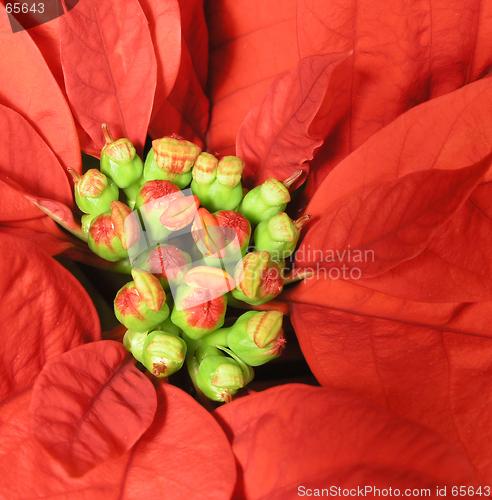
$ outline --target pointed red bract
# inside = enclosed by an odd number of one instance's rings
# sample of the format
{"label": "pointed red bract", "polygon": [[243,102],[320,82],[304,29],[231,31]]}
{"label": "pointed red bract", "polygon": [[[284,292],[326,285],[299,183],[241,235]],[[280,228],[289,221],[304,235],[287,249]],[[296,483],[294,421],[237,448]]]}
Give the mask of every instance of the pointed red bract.
{"label": "pointed red bract", "polygon": [[[251,185],[261,184],[267,177],[273,177],[283,181],[303,166],[308,173],[308,165],[303,163],[313,158],[314,150],[323,143],[323,139],[309,134],[309,128],[323,101],[333,71],[345,57],[336,54],[309,57],[300,61],[297,68],[284,73],[277,78],[261,101],[251,110],[238,130],[236,142],[236,154],[245,161],[246,167],[243,177]],[[297,181],[295,188],[301,183]]]}
{"label": "pointed red bract", "polygon": [[[365,287],[398,297],[416,301],[439,302],[478,301],[492,301],[492,260],[488,257],[492,240],[492,217],[486,215],[479,205],[474,193],[463,208],[432,237],[424,251],[415,258],[399,265],[376,278],[364,280],[360,283]],[[492,184],[488,183],[480,187],[476,191],[486,188],[488,199],[492,199],[490,191]]]}
{"label": "pointed red bract", "polygon": [[465,3],[434,0],[426,3],[410,4],[402,0],[383,0],[375,10],[373,2],[364,0],[355,2],[326,2],[322,0],[301,0],[298,4],[298,38],[300,57],[306,57],[315,54],[338,53],[354,50],[354,55],[339,67],[332,78],[325,102],[312,129],[327,139],[311,166],[313,171],[306,195],[311,196],[328,173],[340,160],[356,149],[373,134],[411,107],[454,90],[483,76],[492,65],[492,6],[478,0],[470,0]]}
{"label": "pointed red bract", "polygon": [[65,169],[70,168],[81,172],[81,165],[80,150],[76,130],[70,109],[56,81],[41,54],[27,31],[12,33],[5,10],[4,4],[0,4],[0,42],[2,49],[0,56],[0,67],[5,68],[0,73],[0,103],[16,111],[25,118],[46,142]]}
{"label": "pointed red bract", "polygon": [[328,213],[343,201],[365,188],[389,181],[417,171],[432,169],[459,169],[479,161],[489,154],[492,148],[492,135],[488,132],[492,126],[492,117],[485,107],[492,97],[492,78],[486,78],[447,95],[432,100],[414,108],[374,135],[336,167],[319,187],[309,202],[308,210],[315,218]]}
{"label": "pointed red bract", "polygon": [[0,171],[2,175],[21,186],[24,193],[32,195],[59,201],[73,207],[73,197],[71,187],[65,171],[52,151],[27,120],[15,111],[0,104],[0,128],[3,132],[0,136]]}
{"label": "pointed red bract", "polygon": [[58,84],[63,93],[65,90],[65,86],[62,67],[61,65],[60,40],[59,19],[57,18],[49,22],[47,22],[35,27],[29,28],[28,33],[35,43],[45,60]]}
{"label": "pointed red bract", "polygon": [[224,0],[226,1],[208,3],[207,16],[210,34],[210,91],[212,107],[212,115],[207,137],[207,146],[210,151],[217,151],[225,155],[235,154],[235,144],[237,131],[247,114],[263,96],[277,76],[285,71],[296,67],[299,60],[296,36],[296,12],[297,2],[293,0],[277,0],[266,2],[259,0]]}
{"label": "pointed red bract", "polygon": [[[167,500],[198,499],[230,500],[236,480],[236,466],[230,446],[224,433],[213,417],[188,395],[173,386],[165,385],[158,390],[158,407],[154,423],[130,451],[118,458],[106,461],[79,478],[70,477],[59,463],[47,453],[30,432],[29,392],[24,393],[15,400],[0,408],[0,467],[0,495],[11,500],[17,500],[35,495],[45,498],[59,498],[103,500],[158,498],[164,494]],[[22,475],[22,482],[17,479]]]}
{"label": "pointed red bract", "polygon": [[100,335],[99,319],[89,298],[77,280],[54,260],[25,239],[2,234],[0,238],[0,274],[3,278],[0,282],[0,320],[2,335],[2,348],[0,352],[0,401],[6,400],[31,386],[47,360],[85,342],[98,339]]}
{"label": "pointed red bract", "polygon": [[355,395],[329,388],[312,387],[298,384],[288,384],[237,400],[216,410],[215,415],[228,434],[242,475],[233,498],[248,500],[279,500],[301,496],[324,496],[331,486],[350,489],[360,487],[370,497],[378,495],[363,488],[397,489],[431,488],[433,495],[437,486],[449,488],[457,484],[477,487],[482,484],[468,460],[442,438],[426,429],[399,418],[390,412]]}
{"label": "pointed red bract", "polygon": [[31,402],[31,426],[33,434],[48,452],[53,455],[72,476],[79,477],[108,459],[117,457],[130,450],[152,423],[157,407],[157,402],[153,385],[135,366],[135,360],[120,343],[108,340],[88,344],[72,350],[48,361],[34,384]]}
{"label": "pointed red bract", "polygon": [[[341,268],[349,269],[351,279],[369,278],[380,275],[386,271],[420,254],[439,228],[449,220],[461,207],[490,168],[491,155],[474,165],[458,170],[431,170],[416,172],[393,181],[365,189],[342,203],[311,226],[296,256],[296,266],[304,267],[316,266],[316,270],[336,268],[338,278]],[[356,275],[351,271],[354,267],[357,271]],[[331,274],[331,279],[339,279]]]}
{"label": "pointed red bract", "polygon": [[[362,395],[390,409],[397,414],[429,427],[457,446],[469,459],[485,480],[491,482],[492,472],[488,451],[492,436],[489,423],[492,388],[491,376],[492,356],[492,340],[463,334],[449,321],[434,325],[416,311],[413,321],[387,319],[375,311],[371,314],[352,314],[335,309],[294,303],[292,318],[303,351],[315,375],[322,384],[345,389]],[[451,313],[465,318],[468,314],[466,306],[451,307]],[[439,308],[434,307],[433,318],[437,323]],[[311,293],[321,293],[314,288]]]}
{"label": "pointed red bract", "polygon": [[99,150],[87,150],[87,144],[82,143],[82,149],[91,154],[98,156],[105,143],[101,128],[102,123],[108,123],[114,138],[128,137],[135,145],[138,153],[142,153],[150,117],[156,85],[156,61],[147,20],[137,0],[97,2],[93,0],[86,0],[78,3],[70,12],[60,17],[61,57],[67,93],[74,115]]}
{"label": "pointed red bract", "polygon": [[149,131],[153,138],[159,138],[175,133],[186,139],[203,146],[209,118],[209,103],[205,93],[206,79],[208,68],[208,35],[203,12],[203,2],[199,0],[188,1],[180,1],[181,31],[181,56],[179,69],[174,86],[168,97],[161,105],[150,124]]}
{"label": "pointed red bract", "polygon": [[160,108],[170,93],[175,83],[179,68],[181,56],[181,28],[179,4],[177,0],[168,0],[156,2],[151,0],[138,0],[149,23],[149,27],[155,53],[157,65],[157,70],[156,91],[154,99],[151,121],[160,113]]}

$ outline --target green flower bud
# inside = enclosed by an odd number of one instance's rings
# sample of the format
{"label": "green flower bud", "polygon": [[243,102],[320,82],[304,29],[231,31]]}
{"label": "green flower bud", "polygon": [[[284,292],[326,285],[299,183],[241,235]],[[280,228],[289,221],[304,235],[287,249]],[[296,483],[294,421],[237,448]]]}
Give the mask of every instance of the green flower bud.
{"label": "green flower bud", "polygon": [[118,187],[122,188],[127,188],[136,183],[141,178],[143,171],[143,164],[132,143],[129,139],[122,138],[115,141],[111,135],[107,125],[103,123],[103,130],[106,140],[106,144],[101,152],[100,169],[103,173],[113,180]]}
{"label": "green flower bud", "polygon": [[96,169],[90,169],[82,177],[75,171],[70,169],[69,171],[74,181],[74,195],[77,205],[82,212],[93,215],[97,215],[110,210],[112,202],[118,200],[119,194],[118,188],[114,182],[106,177],[103,173]]}
{"label": "green flower bud", "polygon": [[249,311],[239,317],[235,323],[229,330],[227,337],[227,342],[230,349],[248,364],[252,366],[258,366],[278,357],[285,343],[282,326],[283,313],[276,311],[259,312],[253,311]]}
{"label": "green flower bud", "polygon": [[164,180],[168,180],[172,182],[182,189],[186,187],[190,182],[192,178],[191,169],[201,150],[199,146],[191,142],[185,140],[177,136],[172,136],[152,141],[152,147],[147,156],[144,167],[144,177],[145,181],[155,180],[159,179]]}
{"label": "green flower bud", "polygon": [[281,271],[279,267],[275,262],[271,260],[269,252],[265,251],[248,253],[242,260],[242,265],[238,266],[235,276],[236,287],[231,293],[234,298],[252,305],[260,305],[272,299],[281,293],[283,288],[283,279]]}
{"label": "green flower bud", "polygon": [[233,156],[228,156],[224,157],[219,161],[214,157],[208,153],[202,153],[197,159],[192,172],[193,176],[193,180],[191,186],[192,192],[200,198],[201,205],[211,211],[224,210],[232,210],[236,209],[242,199],[241,175],[244,169],[244,163],[240,158]]}
{"label": "green flower bud", "polygon": [[196,376],[196,383],[199,389],[210,399],[216,401],[230,401],[232,397],[238,390],[246,385],[242,371],[238,364],[233,360],[224,356],[207,356],[200,364]]}
{"label": "green flower bud", "polygon": [[184,363],[187,350],[186,342],[178,336],[162,331],[157,330],[148,334],[143,349],[143,364],[155,377],[168,377],[180,369]]}
{"label": "green flower bud", "polygon": [[88,245],[91,250],[99,256],[108,261],[114,262],[128,257],[128,248],[137,242],[140,236],[139,229],[132,223],[133,219],[130,219],[130,223],[125,225],[125,221],[132,213],[129,207],[118,201],[111,202],[111,213],[106,212],[100,215],[92,221],[88,233]]}
{"label": "green flower bud", "polygon": [[143,331],[127,330],[124,336],[123,340],[123,344],[127,351],[131,353],[137,361],[142,362],[143,358],[142,358],[144,346],[147,337],[148,331]]}
{"label": "green flower bud", "polygon": [[257,227],[254,234],[255,248],[258,251],[268,251],[273,261],[280,261],[289,257],[295,250],[300,234],[302,227],[310,218],[310,213],[293,222],[285,212],[281,212],[266,221],[262,221]]}
{"label": "green flower bud", "polygon": [[130,330],[144,331],[149,330],[161,323],[169,316],[169,308],[165,301],[166,296],[162,287],[156,277],[151,274],[141,270],[133,269],[132,274],[134,281],[128,283],[119,290],[114,301],[114,308],[117,319]]}
{"label": "green flower bud", "polygon": [[218,292],[202,288],[182,284],[177,288],[175,296],[175,303],[171,315],[172,322],[179,327],[192,339],[197,339],[223,326],[227,305],[227,295],[218,295]]}
{"label": "green flower bud", "polygon": [[291,198],[287,187],[281,182],[273,178],[267,178],[264,183],[250,190],[244,197],[238,211],[243,215],[254,225],[258,224],[262,221],[267,220],[285,209]]}
{"label": "green flower bud", "polygon": [[231,355],[234,359],[221,355],[213,355],[213,349],[209,346],[204,346],[196,350],[195,356],[200,356],[196,359],[199,363],[195,378],[195,385],[210,399],[216,401],[228,402],[232,401],[232,397],[240,389],[246,386],[254,378],[254,371],[232,352],[224,348],[220,349]]}

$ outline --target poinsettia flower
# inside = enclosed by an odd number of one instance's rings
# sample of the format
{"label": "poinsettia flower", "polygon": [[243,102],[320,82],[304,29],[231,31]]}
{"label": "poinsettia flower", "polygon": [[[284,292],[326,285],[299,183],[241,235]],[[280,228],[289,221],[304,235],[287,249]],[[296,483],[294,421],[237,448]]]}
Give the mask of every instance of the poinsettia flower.
{"label": "poinsettia flower", "polygon": [[[237,498],[282,498],[302,484],[282,487],[280,473],[264,474],[283,450],[284,467],[295,469],[300,460],[288,446],[309,442],[302,456],[309,457],[295,479],[314,489],[319,478],[349,487],[367,477],[386,487],[391,479],[373,467],[396,463],[373,450],[382,447],[390,458],[412,450],[412,459],[397,461],[399,485],[412,473],[411,486],[451,484],[458,479],[475,488],[489,481],[490,333],[490,171],[491,127],[488,107],[492,79],[482,78],[491,67],[489,8],[476,0],[457,6],[440,1],[416,6],[401,2],[327,4],[313,0],[270,2],[227,0],[207,6],[207,28],[201,2],[126,0],[117,3],[82,0],[69,14],[29,32],[9,34],[6,13],[0,6],[3,47],[0,65],[12,70],[0,74],[0,119],[15,141],[5,140],[0,158],[2,192],[8,202],[0,204],[2,230],[35,242],[51,253],[84,248],[60,230],[37,207],[49,212],[76,233],[67,168],[81,171],[79,150],[97,156],[104,142],[99,123],[108,122],[116,136],[130,136],[141,153],[148,130],[153,137],[176,132],[212,151],[237,152],[247,163],[246,178],[250,185],[271,175],[283,179],[301,167],[308,183],[296,206],[313,214],[296,257],[297,267],[315,268],[317,275],[282,294],[281,310],[290,312],[305,358],[324,389],[289,386],[238,400],[216,412],[240,467],[237,485],[232,452],[214,418],[182,392],[167,385],[158,388],[158,397],[117,343],[96,342],[65,352],[91,337],[66,344],[49,359],[15,345],[36,368],[26,376],[10,358],[3,378],[24,380],[1,409],[5,479],[1,487],[12,499],[39,491],[45,497],[91,492],[93,498],[136,497],[173,483],[189,489],[188,495],[228,498],[235,486]],[[179,453],[169,474],[162,449]],[[32,330],[37,339],[51,338],[43,323]],[[278,432],[277,423],[294,421],[292,434]],[[128,437],[116,427],[115,411],[129,427]],[[321,444],[341,439],[326,458]],[[6,250],[12,241],[22,256],[23,243],[6,235]],[[64,441],[46,429],[52,425],[66,432]],[[214,462],[226,473],[218,479],[210,470]],[[211,34],[210,73],[208,80],[207,34]],[[63,317],[58,325],[70,332],[72,319]],[[126,399],[123,387],[132,380],[134,392]],[[56,392],[49,390],[52,380],[63,380]],[[81,394],[90,402],[88,411],[77,398]],[[32,148],[36,153],[36,162],[23,155]],[[13,481],[20,470],[29,481]],[[55,265],[44,255],[47,270]],[[369,415],[374,427],[362,421]],[[46,399],[54,406],[43,410]]]}

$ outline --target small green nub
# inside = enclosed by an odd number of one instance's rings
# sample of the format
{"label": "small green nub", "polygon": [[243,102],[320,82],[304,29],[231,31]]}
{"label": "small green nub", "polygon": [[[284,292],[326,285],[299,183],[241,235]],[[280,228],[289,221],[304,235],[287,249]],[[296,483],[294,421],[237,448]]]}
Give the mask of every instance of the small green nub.
{"label": "small green nub", "polygon": [[143,364],[153,375],[159,378],[164,377],[168,377],[177,371],[183,366],[185,359],[187,350],[187,346],[184,340],[177,336],[163,331],[155,330],[148,335],[143,348]]}
{"label": "small green nub", "polygon": [[136,183],[142,177],[143,169],[143,164],[132,143],[129,139],[123,138],[106,144],[101,153],[100,167],[101,171],[114,181],[118,187],[124,189]]}
{"label": "small green nub", "polygon": [[240,316],[236,322],[230,329],[227,336],[227,342],[230,349],[250,366],[257,366],[262,365],[273,359],[277,358],[280,354],[285,342],[283,335],[282,325],[283,313],[276,311],[258,312],[254,311],[250,311]]}
{"label": "small green nub", "polygon": [[76,203],[80,210],[86,214],[97,215],[109,211],[111,207],[111,202],[118,200],[119,194],[118,188],[114,182],[99,171],[95,169],[89,169],[82,177],[73,175],[75,184],[74,189],[74,195]]}
{"label": "small green nub", "polygon": [[262,221],[267,220],[285,209],[291,198],[287,187],[281,182],[273,178],[268,178],[265,182],[249,191],[244,197],[239,208],[239,212],[247,218],[253,225],[257,225]]}
{"label": "small green nub", "polygon": [[236,394],[238,390],[246,385],[242,369],[236,361],[230,358],[223,356],[207,356],[200,363],[196,376],[196,384],[201,391],[210,399],[214,401],[225,402],[231,401],[232,396]]}
{"label": "small green nub", "polygon": [[259,223],[254,233],[255,251],[268,251],[273,261],[278,262],[286,259],[293,253],[295,249],[300,236],[300,230],[297,229],[294,223],[285,212],[281,212],[266,221]]}

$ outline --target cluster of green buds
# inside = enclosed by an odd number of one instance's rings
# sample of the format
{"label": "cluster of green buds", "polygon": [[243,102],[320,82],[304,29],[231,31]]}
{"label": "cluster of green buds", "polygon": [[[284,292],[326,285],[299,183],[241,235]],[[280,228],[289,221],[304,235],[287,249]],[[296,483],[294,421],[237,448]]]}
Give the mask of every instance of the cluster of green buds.
{"label": "cluster of green buds", "polygon": [[292,271],[286,276],[286,260],[295,250],[302,227],[309,218],[309,214],[294,221],[284,212],[290,199],[289,187],[300,175],[300,171],[283,181],[271,178],[248,192],[242,187],[241,178],[245,165],[240,158],[233,156],[220,157],[202,151],[199,146],[176,135],[155,140],[143,163],[130,140],[126,138],[114,140],[107,126],[102,125],[106,143],[101,153],[100,170],[93,169],[82,175],[72,171],[76,204],[82,212],[81,225],[90,249],[100,257],[111,262],[128,264],[120,268],[130,270],[133,279],[120,289],[114,300],[114,314],[126,329],[123,341],[125,348],[156,377],[169,377],[186,363],[196,390],[214,401],[228,401],[254,378],[253,368],[278,357],[285,343],[282,326],[283,314],[277,311],[250,311],[226,322],[227,307],[248,309],[261,305],[279,295],[285,284],[306,276]]}

